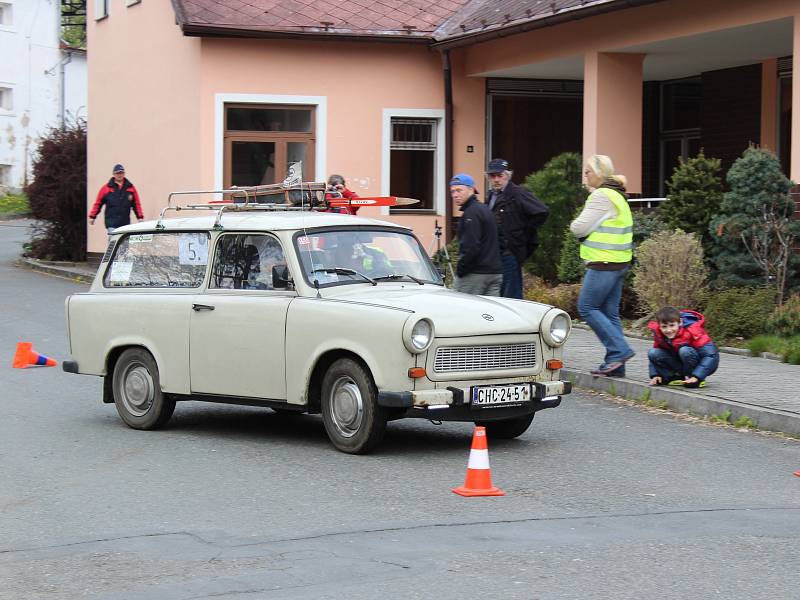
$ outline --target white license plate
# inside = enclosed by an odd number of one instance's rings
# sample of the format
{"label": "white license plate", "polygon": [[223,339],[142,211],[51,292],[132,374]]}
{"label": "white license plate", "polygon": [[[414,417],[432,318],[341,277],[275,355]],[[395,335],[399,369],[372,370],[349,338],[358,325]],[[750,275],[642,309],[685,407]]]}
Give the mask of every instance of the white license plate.
{"label": "white license plate", "polygon": [[530,384],[517,384],[513,385],[479,386],[472,387],[472,397],[471,406],[474,408],[483,408],[512,405],[518,405],[531,401],[531,388]]}

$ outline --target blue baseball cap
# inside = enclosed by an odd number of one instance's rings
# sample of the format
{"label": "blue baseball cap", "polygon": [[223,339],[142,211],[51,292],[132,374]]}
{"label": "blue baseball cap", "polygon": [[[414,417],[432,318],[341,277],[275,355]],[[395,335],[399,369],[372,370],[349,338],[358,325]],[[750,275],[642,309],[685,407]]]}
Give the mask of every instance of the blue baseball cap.
{"label": "blue baseball cap", "polygon": [[120,164],[116,164],[113,168],[113,173],[122,172],[126,171],[125,170],[124,166]]}
{"label": "blue baseball cap", "polygon": [[472,176],[464,173],[460,173],[453,176],[450,182],[450,186],[460,185],[475,188],[475,182]]}

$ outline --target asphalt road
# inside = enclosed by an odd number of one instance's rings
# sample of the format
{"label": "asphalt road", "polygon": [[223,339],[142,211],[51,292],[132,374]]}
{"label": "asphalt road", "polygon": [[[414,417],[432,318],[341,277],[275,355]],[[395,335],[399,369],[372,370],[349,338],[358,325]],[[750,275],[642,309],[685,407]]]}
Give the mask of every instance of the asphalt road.
{"label": "asphalt road", "polygon": [[489,441],[493,481],[508,494],[498,498],[461,498],[449,490],[463,482],[472,430],[468,424],[391,423],[385,444],[372,456],[348,456],[331,449],[318,416],[285,417],[264,409],[180,403],[168,430],[144,433],[124,427],[113,406],[101,404],[101,380],[68,374],[57,368],[14,370],[9,366],[17,341],[32,341],[36,350],[60,360],[68,357],[63,298],[87,286],[14,267],[12,263],[28,233],[21,223],[0,224],[0,347],[7,357],[0,369],[0,599],[102,598],[134,600],[243,599],[505,598],[509,599],[800,598],[800,487],[800,441],[694,423],[668,414],[647,412],[595,395],[574,393],[557,409],[540,412],[527,434],[515,441]]}

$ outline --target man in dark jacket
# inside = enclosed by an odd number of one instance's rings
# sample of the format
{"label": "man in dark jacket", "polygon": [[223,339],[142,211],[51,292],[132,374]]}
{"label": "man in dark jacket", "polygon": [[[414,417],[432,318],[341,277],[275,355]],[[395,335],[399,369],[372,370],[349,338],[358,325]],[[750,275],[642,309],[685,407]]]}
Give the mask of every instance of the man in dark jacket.
{"label": "man in dark jacket", "polygon": [[497,158],[490,161],[486,173],[490,186],[488,205],[494,214],[497,222],[499,243],[503,269],[502,297],[522,299],[522,265],[532,254],[538,245],[538,228],[545,222],[550,210],[527,189],[511,182],[512,171],[507,160]]}
{"label": "man in dark jacket", "polygon": [[105,224],[108,235],[112,235],[116,228],[130,224],[130,211],[133,210],[138,220],[144,219],[139,197],[137,190],[125,176],[125,168],[120,164],[116,164],[113,169],[113,176],[99,191],[95,202],[89,214],[90,221],[93,226],[101,209],[105,206]]}
{"label": "man in dark jacket", "polygon": [[459,256],[454,287],[458,291],[477,295],[500,296],[502,281],[502,269],[497,238],[496,222],[489,208],[477,199],[474,180],[469,174],[457,174],[450,181],[451,196],[463,214],[458,224]]}

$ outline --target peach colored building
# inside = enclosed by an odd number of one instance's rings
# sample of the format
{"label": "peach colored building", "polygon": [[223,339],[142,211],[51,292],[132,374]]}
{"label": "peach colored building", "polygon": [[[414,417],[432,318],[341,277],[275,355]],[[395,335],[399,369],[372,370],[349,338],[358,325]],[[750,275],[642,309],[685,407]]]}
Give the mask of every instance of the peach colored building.
{"label": "peach colored building", "polygon": [[[388,0],[94,0],[94,15],[89,24],[89,199],[109,177],[112,165],[121,161],[141,194],[146,218],[156,217],[171,191],[281,181],[288,162],[303,160],[305,179],[323,180],[329,173],[341,173],[359,195],[396,194],[421,198],[421,205],[411,209],[361,209],[413,227],[425,244],[431,243],[435,223],[451,226],[454,211],[446,194],[450,174],[465,171],[480,176],[488,159],[497,155],[511,160],[517,181],[561,151],[609,154],[629,180],[629,191],[648,197],[659,196],[678,156],[689,156],[702,148],[728,165],[752,142],[776,151],[793,180],[800,180],[800,120],[790,118],[800,110],[800,94],[791,94],[800,50],[800,3],[795,0],[560,0],[445,0],[396,2]],[[89,229],[89,252],[105,248],[105,232],[97,225]]]}

